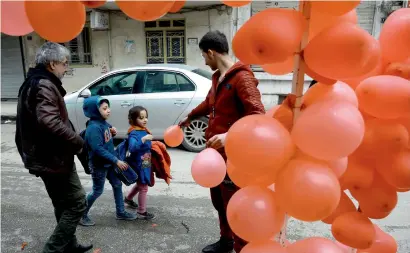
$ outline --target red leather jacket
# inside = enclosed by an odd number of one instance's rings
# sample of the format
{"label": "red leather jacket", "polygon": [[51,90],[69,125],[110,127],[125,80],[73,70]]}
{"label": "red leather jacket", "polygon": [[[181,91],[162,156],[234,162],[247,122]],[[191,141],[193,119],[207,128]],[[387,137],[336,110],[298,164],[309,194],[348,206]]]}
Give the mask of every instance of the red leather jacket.
{"label": "red leather jacket", "polygon": [[[208,140],[218,134],[226,133],[229,129],[236,121],[245,116],[255,114],[265,114],[265,110],[261,100],[261,94],[257,87],[258,82],[249,66],[241,62],[238,62],[230,68],[221,82],[219,83],[220,72],[216,71],[213,75],[212,80],[212,86],[205,100],[193,110],[188,116],[189,120],[199,117],[209,115],[209,125],[204,136]],[[224,157],[226,159],[224,150],[218,150]]]}

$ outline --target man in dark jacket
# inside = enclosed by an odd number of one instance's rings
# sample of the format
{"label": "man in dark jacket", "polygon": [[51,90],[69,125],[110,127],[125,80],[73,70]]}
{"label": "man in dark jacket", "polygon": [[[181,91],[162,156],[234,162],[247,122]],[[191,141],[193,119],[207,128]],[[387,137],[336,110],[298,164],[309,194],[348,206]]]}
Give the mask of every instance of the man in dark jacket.
{"label": "man in dark jacket", "polygon": [[[199,46],[206,63],[214,72],[212,79],[212,86],[205,100],[192,111],[180,124],[186,126],[195,118],[209,115],[209,125],[204,136],[207,140],[207,146],[215,149],[221,153],[225,160],[227,159],[224,148],[226,134],[231,126],[238,120],[245,116],[255,114],[265,114],[265,110],[261,100],[261,94],[257,87],[258,81],[255,77],[249,66],[240,62],[234,63],[229,55],[229,46],[225,35],[218,31],[210,31],[200,41]],[[229,226],[226,215],[227,204],[232,196],[239,188],[226,176],[225,181],[218,186],[211,189],[211,197],[213,205],[218,212],[220,225],[220,233],[221,237],[219,241],[204,248],[203,253],[218,253],[229,252],[233,249],[239,253],[246,244],[246,242],[234,234]]]}
{"label": "man in dark jacket", "polygon": [[85,246],[78,244],[75,234],[77,226],[86,208],[85,192],[81,184],[75,167],[74,156],[81,152],[84,143],[82,139],[75,131],[69,119],[64,99],[66,92],[62,86],[61,80],[67,70],[70,53],[67,48],[55,43],[47,42],[39,48],[35,58],[36,67],[29,70],[27,78],[24,82],[19,91],[17,111],[16,134],[15,139],[18,150],[25,166],[31,174],[35,175],[43,180],[46,189],[54,207],[57,224],[56,228],[43,249],[43,253],[65,252],[76,253],[89,251],[93,245]]}

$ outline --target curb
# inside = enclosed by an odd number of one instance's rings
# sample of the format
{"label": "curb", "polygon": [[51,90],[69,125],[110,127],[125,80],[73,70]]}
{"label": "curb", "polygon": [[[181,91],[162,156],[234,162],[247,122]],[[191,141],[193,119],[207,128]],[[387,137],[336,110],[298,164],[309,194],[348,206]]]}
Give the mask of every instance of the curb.
{"label": "curb", "polygon": [[1,121],[5,121],[9,120],[12,121],[16,121],[17,117],[16,115],[1,115]]}

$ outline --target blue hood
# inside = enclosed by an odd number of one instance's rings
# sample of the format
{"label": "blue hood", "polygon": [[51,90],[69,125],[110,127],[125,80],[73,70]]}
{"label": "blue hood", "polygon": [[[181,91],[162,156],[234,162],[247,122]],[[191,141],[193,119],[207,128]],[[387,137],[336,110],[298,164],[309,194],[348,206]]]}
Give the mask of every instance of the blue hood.
{"label": "blue hood", "polygon": [[85,116],[91,119],[99,120],[103,119],[99,111],[99,106],[100,108],[101,103],[105,102],[110,106],[109,100],[101,97],[99,96],[92,96],[90,97],[85,99],[83,105],[83,111]]}

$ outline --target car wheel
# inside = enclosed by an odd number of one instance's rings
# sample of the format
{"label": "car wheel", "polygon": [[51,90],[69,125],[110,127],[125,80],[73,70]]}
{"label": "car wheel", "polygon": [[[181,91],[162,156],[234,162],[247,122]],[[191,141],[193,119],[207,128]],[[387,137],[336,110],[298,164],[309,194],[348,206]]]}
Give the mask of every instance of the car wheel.
{"label": "car wheel", "polygon": [[184,135],[184,139],[182,145],[185,149],[191,152],[199,152],[205,149],[206,145],[205,132],[208,127],[208,120],[206,117],[202,117],[198,119],[196,119],[191,121],[191,123],[188,127],[184,127],[183,129]]}

